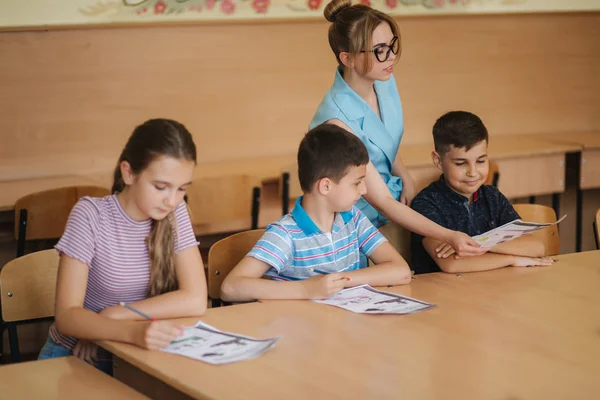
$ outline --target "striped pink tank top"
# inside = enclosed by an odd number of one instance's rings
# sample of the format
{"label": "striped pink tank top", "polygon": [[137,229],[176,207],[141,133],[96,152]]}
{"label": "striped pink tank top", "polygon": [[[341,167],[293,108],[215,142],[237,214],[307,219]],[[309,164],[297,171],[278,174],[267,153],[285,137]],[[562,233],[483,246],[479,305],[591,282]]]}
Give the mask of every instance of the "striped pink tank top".
{"label": "striped pink tank top", "polygon": [[[107,307],[116,305],[120,302],[134,302],[146,298],[150,274],[150,260],[147,246],[145,241],[150,232],[152,223],[151,219],[139,222],[134,220],[126,214],[115,195],[99,198],[83,197],[74,207],[70,214],[64,234],[55,247],[60,253],[81,261],[89,266],[87,287],[83,307],[94,312],[99,312]],[[198,244],[193,231],[186,205],[183,201],[175,210],[176,223],[175,252],[179,252],[187,248]],[[49,333],[52,339],[67,348],[73,349],[77,342],[76,338],[61,334],[57,329],[55,323],[51,325]],[[99,361],[107,359],[108,354],[103,351],[98,354]]]}

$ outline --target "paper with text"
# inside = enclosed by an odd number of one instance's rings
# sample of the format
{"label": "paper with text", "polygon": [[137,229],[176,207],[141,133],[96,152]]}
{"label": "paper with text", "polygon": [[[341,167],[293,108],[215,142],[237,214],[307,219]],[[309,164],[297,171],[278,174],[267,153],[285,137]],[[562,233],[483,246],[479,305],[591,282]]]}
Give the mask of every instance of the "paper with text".
{"label": "paper with text", "polygon": [[256,339],[247,336],[220,331],[216,328],[200,321],[195,326],[186,328],[181,336],[171,342],[171,344],[161,350],[169,353],[176,354],[195,359],[211,364],[223,364],[236,362],[250,359],[258,356],[265,352],[274,346],[280,338]]}
{"label": "paper with text", "polygon": [[505,242],[518,238],[525,234],[531,233],[559,223],[566,217],[566,214],[554,223],[543,223],[525,222],[519,219],[516,220],[484,233],[473,237],[482,247],[492,247]]}
{"label": "paper with text", "polygon": [[392,293],[377,290],[368,285],[361,285],[351,288],[345,289],[327,299],[321,300],[313,300],[315,302],[339,307],[356,313],[379,314],[405,314],[412,313],[428,309],[435,306],[429,303]]}

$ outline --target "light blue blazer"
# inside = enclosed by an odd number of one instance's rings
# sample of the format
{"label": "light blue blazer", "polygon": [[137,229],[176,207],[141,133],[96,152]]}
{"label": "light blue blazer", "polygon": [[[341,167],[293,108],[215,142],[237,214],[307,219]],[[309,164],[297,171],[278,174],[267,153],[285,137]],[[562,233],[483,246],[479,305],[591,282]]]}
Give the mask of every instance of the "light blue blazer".
{"label": "light blue blazer", "polygon": [[[399,199],[402,189],[402,178],[392,175],[392,166],[396,156],[404,130],[403,119],[403,110],[393,74],[388,81],[376,81],[374,85],[380,108],[381,120],[371,108],[344,80],[338,67],[333,85],[324,97],[315,114],[309,126],[309,130],[331,119],[338,119],[347,125],[361,140],[365,145],[368,151],[370,160],[373,164],[386,184],[390,192],[395,199]],[[387,223],[387,219],[382,215],[362,197],[356,205],[369,219],[378,228]]]}

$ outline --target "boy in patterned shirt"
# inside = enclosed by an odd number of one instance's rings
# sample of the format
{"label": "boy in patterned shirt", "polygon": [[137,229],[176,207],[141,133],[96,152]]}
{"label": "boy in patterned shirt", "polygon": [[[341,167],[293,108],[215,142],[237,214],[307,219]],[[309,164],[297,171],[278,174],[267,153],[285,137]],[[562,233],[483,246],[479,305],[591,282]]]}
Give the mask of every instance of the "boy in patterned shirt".
{"label": "boy in patterned shirt", "polygon": [[[435,150],[432,154],[434,163],[443,173],[440,178],[421,191],[413,200],[411,207],[427,218],[446,228],[463,232],[471,236],[478,235],[520,218],[509,201],[496,187],[484,185],[489,173],[489,163],[487,155],[488,139],[488,132],[480,118],[471,113],[463,111],[453,111],[444,115],[437,120],[433,128],[433,134]],[[449,257],[441,258],[435,255],[442,242],[413,233],[411,241],[411,265],[417,274],[441,271],[451,273],[472,272],[490,270],[510,266],[552,265],[552,260],[543,256],[545,252],[544,244],[533,236],[528,235],[494,246],[485,254],[466,258]]]}

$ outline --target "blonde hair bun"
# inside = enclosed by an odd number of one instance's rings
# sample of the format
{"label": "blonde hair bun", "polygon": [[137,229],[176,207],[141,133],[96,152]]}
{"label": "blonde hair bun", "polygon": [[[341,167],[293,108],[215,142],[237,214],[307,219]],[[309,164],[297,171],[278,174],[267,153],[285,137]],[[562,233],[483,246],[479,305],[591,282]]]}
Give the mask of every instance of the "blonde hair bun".
{"label": "blonde hair bun", "polygon": [[333,0],[324,8],[324,15],[327,21],[331,22],[335,22],[337,17],[341,11],[347,8],[352,6],[351,0]]}

